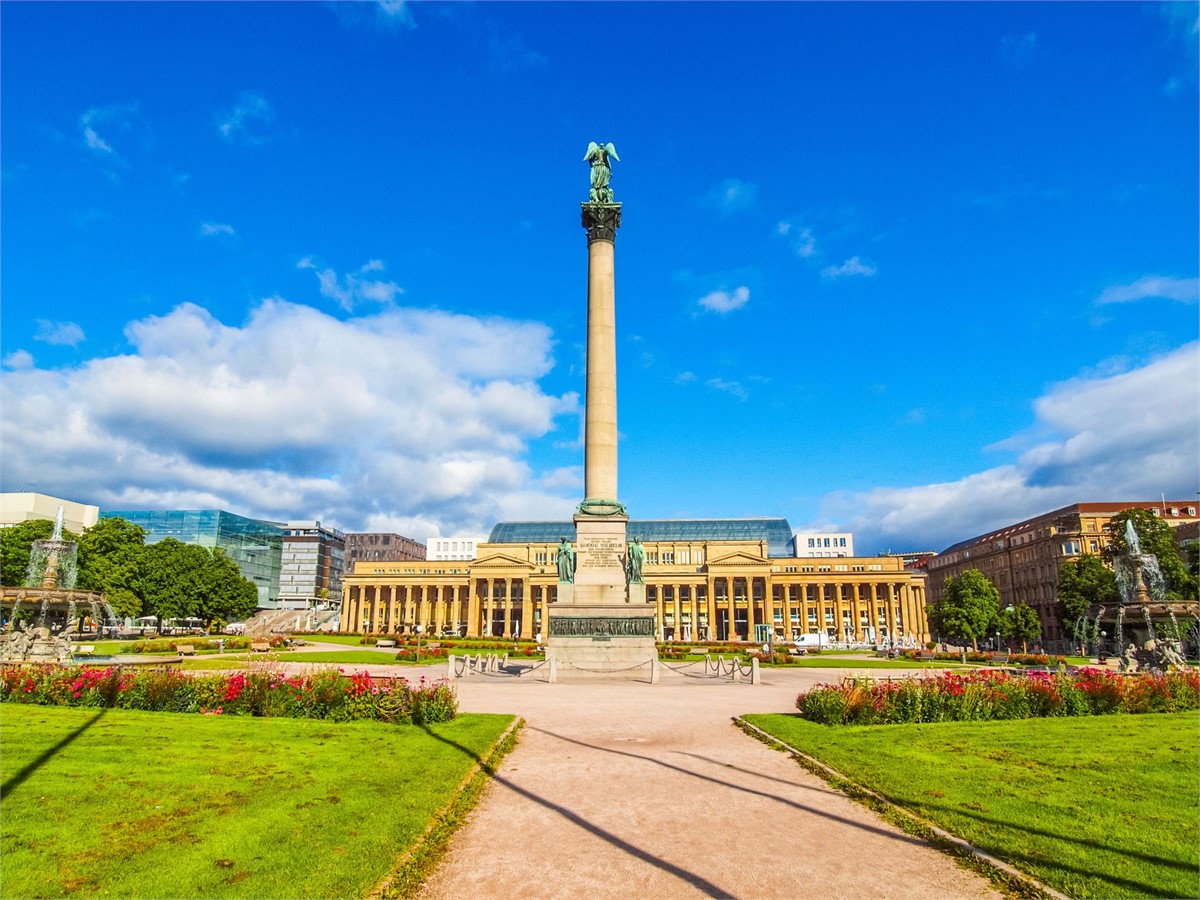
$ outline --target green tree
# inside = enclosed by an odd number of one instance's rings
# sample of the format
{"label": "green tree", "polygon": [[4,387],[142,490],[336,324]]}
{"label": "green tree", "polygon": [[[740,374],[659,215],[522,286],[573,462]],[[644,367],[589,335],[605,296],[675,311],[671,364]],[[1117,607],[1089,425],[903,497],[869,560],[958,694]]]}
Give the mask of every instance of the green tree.
{"label": "green tree", "polygon": [[1127,522],[1132,522],[1142,552],[1155,555],[1166,582],[1168,598],[1176,601],[1197,598],[1197,579],[1189,572],[1176,543],[1173,529],[1163,520],[1146,509],[1136,508],[1123,511],[1114,516],[1107,527],[1111,532],[1110,542],[1103,552],[1104,559],[1111,565],[1116,557],[1130,550],[1125,534]]}
{"label": "green tree", "polygon": [[942,601],[929,607],[930,626],[943,637],[956,641],[970,641],[974,649],[978,650],[978,639],[994,633],[999,623],[999,591],[978,569],[967,569],[959,578],[946,578]]}
{"label": "green tree", "polygon": [[143,575],[144,598],[147,614],[157,616],[160,629],[164,619],[191,617],[197,615],[196,590],[201,571],[211,558],[207,548],[192,544],[185,544],[173,538],[167,538],[145,547]]}
{"label": "green tree", "polygon": [[1021,641],[1023,652],[1028,652],[1028,642],[1041,637],[1041,623],[1037,612],[1028,604],[1021,602],[1002,611],[1000,618],[1001,633],[1007,638]]}
{"label": "green tree", "polygon": [[197,615],[208,623],[217,620],[231,621],[244,619],[255,611],[258,601],[258,591],[253,582],[243,576],[233,560],[218,548],[211,555],[202,572],[196,595]]}
{"label": "green tree", "polygon": [[210,621],[217,619],[231,620],[245,618],[257,607],[258,593],[255,584],[242,576],[235,562],[219,550],[212,552],[203,547],[168,538],[146,547],[144,572],[145,604],[147,610],[158,618],[160,627],[163,619],[195,617]]}
{"label": "green tree", "polygon": [[53,533],[54,523],[46,518],[22,522],[0,530],[0,584],[7,586],[24,586],[33,540],[49,539]]}
{"label": "green tree", "polygon": [[1077,558],[1066,561],[1060,568],[1057,594],[1058,616],[1063,630],[1072,638],[1078,640],[1085,636],[1076,633],[1076,629],[1088,608],[1094,605],[1114,604],[1118,600],[1114,573],[1097,555],[1085,554]]}
{"label": "green tree", "polygon": [[117,615],[123,617],[136,617],[142,614],[144,593],[143,574],[145,530],[119,517],[101,520],[79,538],[79,572],[77,587],[102,593]]}

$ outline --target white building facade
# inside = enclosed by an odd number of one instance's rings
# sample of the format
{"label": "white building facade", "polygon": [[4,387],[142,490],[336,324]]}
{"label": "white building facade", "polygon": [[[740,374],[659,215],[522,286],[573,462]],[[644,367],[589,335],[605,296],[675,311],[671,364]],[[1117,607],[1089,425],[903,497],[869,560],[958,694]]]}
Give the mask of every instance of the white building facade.
{"label": "white building facade", "polygon": [[455,536],[444,538],[437,537],[428,539],[426,543],[427,548],[426,558],[431,561],[476,560],[477,546],[487,541],[489,537],[481,535],[473,536]]}
{"label": "white building facade", "polygon": [[824,558],[851,557],[855,555],[854,550],[853,537],[852,533],[819,533],[797,532],[794,536],[795,557],[804,558]]}

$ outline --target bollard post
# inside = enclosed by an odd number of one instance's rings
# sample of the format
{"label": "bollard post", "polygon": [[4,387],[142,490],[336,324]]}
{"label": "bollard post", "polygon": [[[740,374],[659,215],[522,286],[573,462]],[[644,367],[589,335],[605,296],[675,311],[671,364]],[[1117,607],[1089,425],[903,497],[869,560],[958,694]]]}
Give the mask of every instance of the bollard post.
{"label": "bollard post", "polygon": [[455,656],[452,654],[448,654],[447,659],[447,680],[453,681],[456,677],[455,670]]}
{"label": "bollard post", "polygon": [[557,662],[552,656],[548,661],[548,668],[549,672],[548,679],[548,683],[554,684],[557,680]]}
{"label": "bollard post", "polygon": [[660,675],[660,662],[656,656],[651,661],[651,684],[655,684],[659,683]]}
{"label": "bollard post", "polygon": [[760,680],[761,676],[759,659],[756,657],[752,657],[751,662],[751,666],[752,670],[751,675],[751,684],[754,685],[760,684]]}

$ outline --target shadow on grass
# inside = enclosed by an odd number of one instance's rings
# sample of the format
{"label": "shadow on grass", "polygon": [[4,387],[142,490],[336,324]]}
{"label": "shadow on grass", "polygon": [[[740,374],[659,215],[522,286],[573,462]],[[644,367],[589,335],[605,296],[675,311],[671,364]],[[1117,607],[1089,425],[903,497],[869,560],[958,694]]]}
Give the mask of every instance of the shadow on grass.
{"label": "shadow on grass", "polygon": [[[1194,864],[1165,858],[1116,846],[1056,833],[1042,829],[990,817],[957,807],[923,802],[917,807],[893,800],[904,808],[925,816],[925,810],[935,810],[976,820],[987,825],[1074,844],[1098,851],[1111,853],[1120,858],[1136,859],[1149,864],[1195,874],[1197,870]],[[1110,872],[1068,865],[1057,859],[1039,857],[1017,852],[1001,845],[988,847],[971,839],[977,846],[1029,871],[1031,864],[1100,880],[1108,884],[1120,886],[1143,896],[1174,898],[1177,892],[1118,876]]]}
{"label": "shadow on grass", "polygon": [[422,725],[423,730],[434,739],[453,747],[475,760],[492,779],[520,796],[561,816],[572,823],[631,856],[672,875],[687,883],[708,897],[723,898],[732,896],[730,892],[707,880],[700,875],[660,858],[589,821],[573,811],[538,795],[512,782],[482,760],[478,754],[456,742],[434,732],[427,726]]}
{"label": "shadow on grass", "polygon": [[25,781],[54,756],[68,746],[107,713],[108,709],[101,709],[91,718],[66,735],[54,745],[44,751],[3,782],[0,786],[0,802],[8,798],[13,790]]}

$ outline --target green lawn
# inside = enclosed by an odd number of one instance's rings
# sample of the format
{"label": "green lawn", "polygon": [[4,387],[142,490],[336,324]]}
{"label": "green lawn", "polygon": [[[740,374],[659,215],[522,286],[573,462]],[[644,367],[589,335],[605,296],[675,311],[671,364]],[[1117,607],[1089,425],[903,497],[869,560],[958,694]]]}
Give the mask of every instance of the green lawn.
{"label": "green lawn", "polygon": [[301,639],[316,643],[328,643],[350,645],[358,647],[365,646],[361,644],[361,636],[357,635],[345,635],[333,633],[318,635],[304,635]]}
{"label": "green lawn", "polygon": [[851,658],[843,657],[829,658],[823,653],[816,656],[799,657],[783,665],[768,664],[763,668],[814,668],[837,669],[932,669],[963,668],[962,663],[950,661],[937,661],[889,660],[885,658]]}
{"label": "green lawn", "polygon": [[819,726],[791,715],[747,715],[744,719],[842,772],[853,781],[883,795],[1070,896],[1083,898],[1200,897],[1200,851],[1197,839],[1200,804],[1200,714],[1182,713],[864,727]]}
{"label": "green lawn", "polygon": [[450,723],[425,728],[366,722],[338,724],[312,720],[209,716],[3,704],[0,749],[0,775],[3,779],[0,896],[11,897],[107,896],[129,898],[230,898],[358,897],[372,889],[448,803],[477,757],[488,753],[513,717],[467,714]]}

